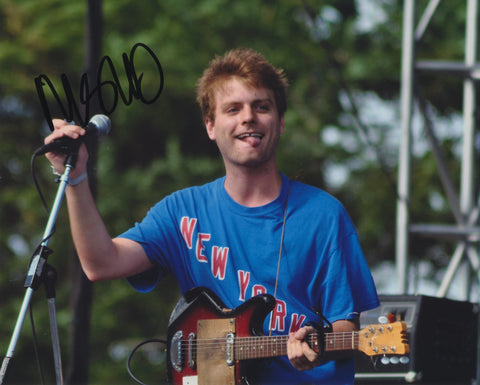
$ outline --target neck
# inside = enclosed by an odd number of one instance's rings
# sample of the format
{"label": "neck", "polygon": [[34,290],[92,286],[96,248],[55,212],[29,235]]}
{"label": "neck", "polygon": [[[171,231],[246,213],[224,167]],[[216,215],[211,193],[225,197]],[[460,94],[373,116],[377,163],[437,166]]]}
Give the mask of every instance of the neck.
{"label": "neck", "polygon": [[[278,356],[287,355],[287,349],[288,335],[283,335],[279,336],[240,337],[235,339],[235,355],[239,360],[274,357]],[[352,351],[359,349],[359,334],[356,330],[351,332],[347,332],[325,333],[323,337],[323,345],[326,353]],[[320,341],[318,339],[320,336],[316,333],[307,335],[307,342],[313,350],[318,351]]]}
{"label": "neck", "polygon": [[276,199],[280,193],[281,189],[282,179],[280,172],[276,169],[272,172],[227,172],[225,183],[225,189],[232,199],[243,206],[252,207],[258,207],[269,203]]}

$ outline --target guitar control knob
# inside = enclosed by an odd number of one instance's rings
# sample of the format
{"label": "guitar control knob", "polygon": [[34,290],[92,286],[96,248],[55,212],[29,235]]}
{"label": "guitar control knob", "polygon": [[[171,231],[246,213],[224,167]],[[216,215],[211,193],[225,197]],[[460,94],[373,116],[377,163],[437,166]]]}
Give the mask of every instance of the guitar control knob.
{"label": "guitar control knob", "polygon": [[379,316],[378,318],[378,322],[381,324],[385,324],[389,323],[389,321],[387,316]]}
{"label": "guitar control knob", "polygon": [[390,362],[395,365],[399,363],[400,361],[399,357],[393,356],[395,357],[391,357],[390,360]]}
{"label": "guitar control knob", "polygon": [[410,361],[408,356],[403,356],[401,357],[400,358],[400,363],[403,364],[408,364]]}

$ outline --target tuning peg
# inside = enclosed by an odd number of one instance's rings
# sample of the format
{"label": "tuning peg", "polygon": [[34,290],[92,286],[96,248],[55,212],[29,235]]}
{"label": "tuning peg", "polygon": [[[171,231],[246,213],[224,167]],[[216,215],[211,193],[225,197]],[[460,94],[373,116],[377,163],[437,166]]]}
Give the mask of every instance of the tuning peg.
{"label": "tuning peg", "polygon": [[381,359],[381,363],[385,365],[387,365],[391,362],[390,361],[388,357],[384,355]]}
{"label": "tuning peg", "polygon": [[389,321],[387,317],[388,316],[379,316],[378,319],[379,324],[385,324],[389,323]]}

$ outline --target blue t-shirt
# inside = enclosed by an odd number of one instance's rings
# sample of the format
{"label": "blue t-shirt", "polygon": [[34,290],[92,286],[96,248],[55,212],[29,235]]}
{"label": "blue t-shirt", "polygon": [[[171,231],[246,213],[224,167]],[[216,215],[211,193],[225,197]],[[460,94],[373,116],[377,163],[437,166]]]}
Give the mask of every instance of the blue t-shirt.
{"label": "blue t-shirt", "polygon": [[[282,174],[282,187],[279,196],[268,204],[258,207],[245,207],[236,203],[224,189],[224,177],[202,186],[191,187],[169,195],[154,206],[142,221],[120,236],[140,243],[148,256],[156,265],[156,269],[128,279],[137,290],[148,291],[166,274],[174,273],[183,294],[195,287],[205,287],[213,291],[228,308],[235,308],[257,294],[274,294],[280,250],[281,256],[275,309],[264,321],[264,334],[286,334],[299,328],[309,321],[322,322],[312,308],[318,308],[329,322],[353,318],[361,312],[378,306],[379,302],[373,280],[360,247],[356,231],[344,207],[334,198],[322,190],[299,182],[291,181]],[[296,371],[285,356],[265,363],[259,382],[277,384],[289,383],[302,384],[313,383],[352,384],[354,377],[354,360],[330,361],[310,371]],[[285,207],[286,212],[283,242],[282,235]]]}

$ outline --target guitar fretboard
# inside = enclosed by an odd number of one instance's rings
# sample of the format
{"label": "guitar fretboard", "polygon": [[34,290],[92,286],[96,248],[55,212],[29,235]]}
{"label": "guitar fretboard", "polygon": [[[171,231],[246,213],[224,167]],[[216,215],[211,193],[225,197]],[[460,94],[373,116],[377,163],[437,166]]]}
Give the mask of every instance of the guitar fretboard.
{"label": "guitar fretboard", "polygon": [[[234,352],[236,360],[241,360],[282,356],[287,354],[287,346],[288,336],[263,336],[259,337],[236,337],[235,342]],[[325,333],[325,351],[329,352],[333,351],[358,350],[358,332],[338,332],[336,333]],[[319,351],[318,340],[318,334],[309,334],[307,338],[308,343],[314,350]]]}

